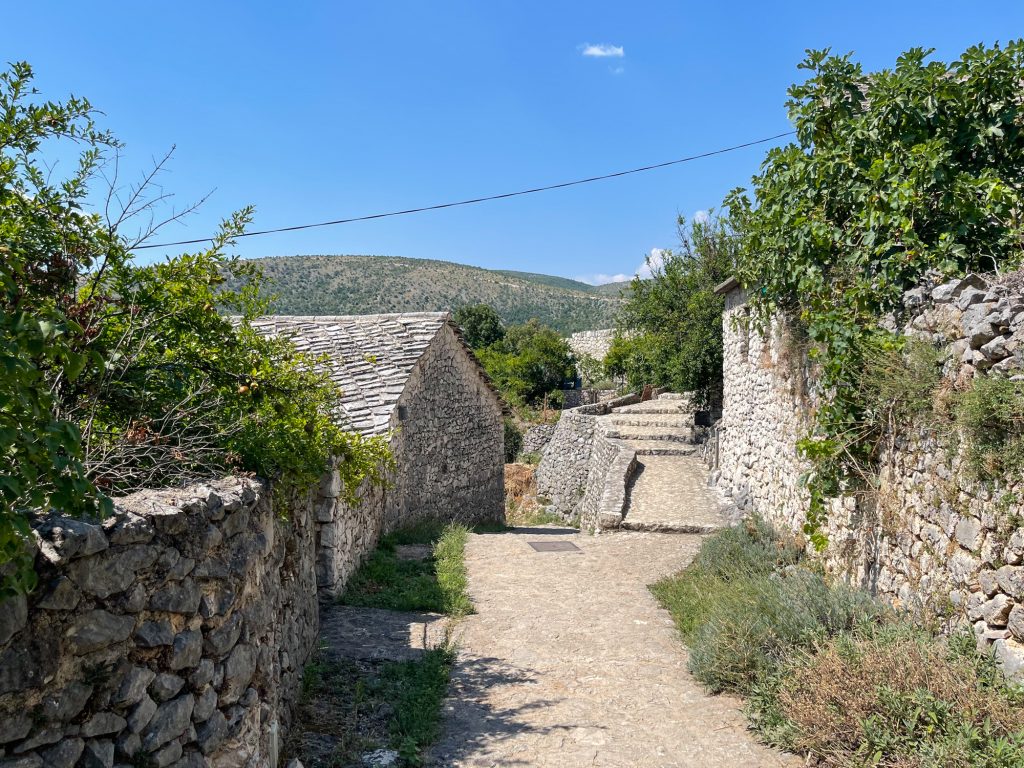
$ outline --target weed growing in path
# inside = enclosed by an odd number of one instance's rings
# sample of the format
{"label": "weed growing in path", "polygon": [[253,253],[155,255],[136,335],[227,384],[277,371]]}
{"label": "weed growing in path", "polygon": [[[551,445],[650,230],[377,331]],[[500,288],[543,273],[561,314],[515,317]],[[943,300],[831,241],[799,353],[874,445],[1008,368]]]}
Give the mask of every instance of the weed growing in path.
{"label": "weed growing in path", "polygon": [[469,530],[463,525],[451,524],[444,527],[437,525],[425,525],[398,531],[383,537],[378,547],[353,576],[340,600],[343,604],[401,611],[419,611],[441,613],[456,617],[472,613],[472,606],[466,593],[464,550]]}

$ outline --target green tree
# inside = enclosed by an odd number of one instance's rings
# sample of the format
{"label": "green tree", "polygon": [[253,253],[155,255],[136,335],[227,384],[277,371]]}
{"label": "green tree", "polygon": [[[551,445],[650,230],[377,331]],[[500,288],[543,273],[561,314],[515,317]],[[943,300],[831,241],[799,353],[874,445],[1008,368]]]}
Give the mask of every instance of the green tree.
{"label": "green tree", "polygon": [[659,262],[647,261],[652,273],[650,279],[634,278],[620,314],[617,333],[604,363],[612,376],[625,376],[631,388],[639,388],[647,384],[695,394],[703,404],[712,406],[721,389],[722,373],[722,321],[723,299],[713,292],[714,287],[733,273],[737,245],[725,219],[714,217],[688,225],[681,217],[679,223],[680,248],[664,252]]}
{"label": "green tree", "polygon": [[[229,219],[209,249],[145,267],[132,263],[132,244],[119,229],[135,215],[152,211],[147,179],[126,191],[123,210],[88,213],[89,187],[105,158],[118,149],[117,141],[95,127],[90,103],[75,98],[63,103],[41,101],[31,87],[32,69],[21,62],[0,75],[0,534],[0,596],[32,589],[29,514],[47,508],[78,515],[98,515],[110,509],[109,494],[183,479],[198,473],[240,468],[289,485],[311,482],[337,457],[350,494],[365,479],[378,480],[389,459],[385,442],[349,434],[334,422],[341,396],[318,360],[299,353],[286,340],[262,338],[249,323],[266,308],[259,298],[259,272],[224,253],[249,220],[247,209]],[[63,143],[84,146],[74,174],[54,181],[43,153]],[[226,277],[245,277],[248,285],[235,291],[224,288]]]}
{"label": "green tree", "polygon": [[797,142],[770,151],[753,184],[754,203],[742,189],[732,193],[728,200],[733,225],[742,236],[739,277],[753,291],[752,300],[760,325],[780,311],[804,327],[821,368],[824,401],[816,413],[816,428],[802,447],[813,460],[811,530],[824,509],[824,499],[858,484],[875,459],[870,403],[854,383],[865,359],[880,348],[899,346],[900,342],[878,326],[881,316],[901,309],[901,295],[929,273],[941,276],[1016,267],[1022,260],[1024,196],[1024,108],[1020,89],[1024,76],[1024,43],[1016,40],[1005,47],[972,47],[952,64],[929,60],[930,52],[915,48],[900,56],[894,68],[868,74],[849,57],[811,50],[801,68],[809,72],[807,81],[790,89],[789,113],[796,126]]}
{"label": "green tree", "polygon": [[476,304],[459,307],[454,313],[453,318],[457,325],[461,328],[467,343],[474,349],[482,349],[503,340],[505,333],[505,328],[499,315],[492,307],[486,304]]}
{"label": "green tree", "polygon": [[575,373],[572,356],[567,341],[552,329],[541,324],[536,320],[531,320],[525,324],[509,326],[503,340],[477,352],[478,357],[490,376],[502,392],[511,402],[528,405],[536,404],[546,395],[558,389],[563,382],[574,377]]}

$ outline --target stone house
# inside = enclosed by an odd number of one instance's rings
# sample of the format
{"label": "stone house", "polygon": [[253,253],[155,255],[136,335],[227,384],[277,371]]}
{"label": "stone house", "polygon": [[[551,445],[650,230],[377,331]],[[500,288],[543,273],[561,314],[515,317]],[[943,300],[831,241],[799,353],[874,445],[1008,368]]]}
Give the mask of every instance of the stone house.
{"label": "stone house", "polygon": [[456,521],[468,523],[504,518],[503,465],[503,402],[447,312],[343,316],[268,316],[253,322],[259,332],[289,336],[300,350],[327,357],[330,375],[344,393],[339,417],[344,425],[365,436],[388,436],[396,465],[386,489],[363,489],[360,507],[352,510],[339,500],[336,476],[326,476],[321,489],[324,500],[317,511],[320,546],[316,576],[321,589],[337,590],[382,533],[422,521]]}

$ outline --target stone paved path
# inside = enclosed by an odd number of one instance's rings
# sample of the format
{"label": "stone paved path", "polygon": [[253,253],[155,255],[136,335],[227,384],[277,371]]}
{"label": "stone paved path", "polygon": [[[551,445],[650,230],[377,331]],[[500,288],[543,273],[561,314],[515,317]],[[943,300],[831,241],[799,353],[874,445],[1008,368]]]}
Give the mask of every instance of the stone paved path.
{"label": "stone paved path", "polygon": [[[707,695],[686,670],[686,653],[667,613],[658,607],[646,585],[685,566],[698,548],[700,536],[623,532],[595,536],[547,527],[471,536],[466,550],[470,592],[478,613],[459,623],[456,633],[460,648],[445,714],[445,734],[432,752],[431,765],[449,768],[476,766],[548,768],[602,767],[607,768],[733,768],[778,768],[803,764],[800,760],[762,747],[749,732],[735,698]],[[572,542],[580,552],[534,552],[529,541]]]}
{"label": "stone paved path", "polygon": [[706,469],[701,460],[694,456],[638,455],[638,471],[632,479],[627,498],[626,511],[621,524],[622,529],[630,530],[690,533],[707,533],[721,528],[729,523],[718,495],[706,485]]}
{"label": "stone paved path", "polygon": [[717,494],[706,486],[707,471],[696,453],[693,410],[688,399],[675,395],[667,395],[657,399],[618,408],[607,417],[612,434],[626,440],[636,451],[638,468],[629,484],[621,527],[628,530],[686,533],[708,533],[728,525],[725,509]]}

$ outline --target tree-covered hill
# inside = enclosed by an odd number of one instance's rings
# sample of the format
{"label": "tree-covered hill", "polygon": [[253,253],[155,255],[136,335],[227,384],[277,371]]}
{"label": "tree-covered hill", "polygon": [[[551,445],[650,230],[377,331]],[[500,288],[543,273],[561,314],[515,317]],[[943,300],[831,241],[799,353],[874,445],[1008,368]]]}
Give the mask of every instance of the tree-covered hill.
{"label": "tree-covered hill", "polygon": [[492,306],[507,324],[518,324],[534,318],[566,334],[577,331],[613,327],[620,302],[618,293],[565,278],[509,271],[495,271],[442,261],[380,256],[330,255],[272,257],[256,260],[276,297],[272,310],[281,314],[357,314],[392,312],[453,310],[465,305],[483,303]]}

